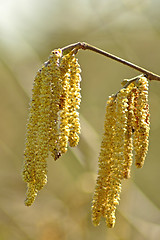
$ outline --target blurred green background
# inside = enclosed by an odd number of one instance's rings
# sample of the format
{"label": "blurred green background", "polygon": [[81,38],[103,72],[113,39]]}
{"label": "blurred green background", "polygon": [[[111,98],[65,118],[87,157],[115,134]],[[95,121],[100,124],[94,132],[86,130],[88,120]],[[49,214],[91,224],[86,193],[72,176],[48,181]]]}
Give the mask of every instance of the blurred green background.
{"label": "blurred green background", "polygon": [[80,110],[82,130],[79,146],[75,149],[69,149],[66,155],[61,158],[55,163],[52,158],[48,159],[48,183],[38,196],[34,204],[29,208],[24,206],[26,184],[22,182],[21,175],[25,135],[25,127],[28,116],[28,107],[33,82],[36,72],[47,59],[52,50],[79,41],[84,41],[124,58],[160,75],[160,0],[49,0],[0,0],[0,167],[0,240],[107,240],[137,240],[150,239],[155,240],[160,239],[160,166],[159,140],[160,132],[160,83],[155,81],[150,82],[150,93],[149,97],[151,117],[150,146],[146,161],[143,169],[136,169],[133,164],[131,179],[123,182],[120,205],[118,207],[116,224],[114,229],[107,229],[104,220],[96,229],[91,222],[91,204],[96,178],[98,156],[104,121],[105,107],[108,96],[118,91],[121,87],[120,83],[122,79],[137,76],[138,72],[104,57],[89,51],[79,51],[78,56],[82,71],[82,101]]}

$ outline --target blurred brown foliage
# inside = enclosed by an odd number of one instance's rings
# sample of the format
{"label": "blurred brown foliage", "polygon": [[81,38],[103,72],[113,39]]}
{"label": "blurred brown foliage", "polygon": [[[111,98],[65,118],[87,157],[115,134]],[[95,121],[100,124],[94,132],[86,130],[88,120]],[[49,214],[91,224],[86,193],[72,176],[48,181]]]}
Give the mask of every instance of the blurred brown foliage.
{"label": "blurred brown foliage", "polygon": [[160,198],[159,185],[160,179],[159,170],[160,166],[159,155],[160,115],[160,83],[152,81],[150,85],[150,92],[149,99],[150,103],[151,121],[150,141],[149,152],[143,169],[136,169],[133,165],[131,179],[123,183],[120,205],[118,209],[115,229],[107,229],[103,221],[97,229],[91,224],[90,210],[92,197],[96,178],[98,155],[103,127],[106,101],[110,95],[120,89],[121,79],[133,77],[139,74],[135,71],[96,54],[82,50],[78,55],[82,70],[82,101],[80,110],[82,130],[80,144],[76,149],[70,149],[65,156],[55,162],[50,158],[48,162],[48,184],[40,193],[33,206],[28,208],[24,206],[24,202],[26,187],[21,178],[25,133],[25,127],[28,116],[28,107],[34,77],[43,62],[47,60],[51,50],[79,41],[84,41],[124,58],[160,75],[159,65],[160,59],[160,17],[159,12],[160,4],[159,0],[119,0],[82,0],[68,0],[24,1],[26,0],[4,1],[0,0],[0,7],[0,116],[0,190],[0,239],[5,240],[33,239],[46,240],[85,240],[106,239],[110,240],[131,239],[141,240],[146,239],[156,240],[160,238]]}

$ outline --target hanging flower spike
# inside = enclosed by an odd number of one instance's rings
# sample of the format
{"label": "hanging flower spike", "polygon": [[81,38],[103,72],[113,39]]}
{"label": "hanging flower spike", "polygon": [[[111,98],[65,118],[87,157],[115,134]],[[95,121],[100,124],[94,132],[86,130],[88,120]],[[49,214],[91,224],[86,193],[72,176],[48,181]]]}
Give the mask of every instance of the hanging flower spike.
{"label": "hanging flower spike", "polygon": [[111,228],[114,227],[116,218],[115,215],[116,208],[119,203],[120,199],[121,187],[121,182],[124,176],[124,149],[125,137],[127,126],[127,116],[128,98],[127,100],[128,93],[128,89],[125,89],[125,88],[120,90],[117,96],[116,101],[116,115],[115,130],[113,138],[113,147],[112,145],[113,151],[112,156],[110,161],[111,167],[111,168],[107,181],[109,186],[107,194],[107,200],[105,208],[105,214],[106,222],[107,226]]}
{"label": "hanging flower spike", "polygon": [[39,114],[40,97],[41,83],[42,85],[41,71],[39,71],[36,76],[35,78],[33,87],[32,92],[32,99],[30,103],[29,119],[27,124],[26,143],[25,142],[24,160],[23,173],[22,173],[24,182],[27,182],[28,191],[27,196],[28,196],[28,200],[25,204],[29,207],[33,202],[34,201],[37,194],[37,192],[35,188],[35,176],[36,166],[35,157],[37,150],[38,152],[37,145],[37,139],[39,127],[39,120],[40,112]]}
{"label": "hanging flower spike", "polygon": [[93,198],[92,207],[92,221],[95,226],[99,225],[101,217],[106,215],[105,214],[105,210],[107,198],[108,191],[109,187],[108,182],[108,177],[110,173],[111,167],[111,160],[113,153],[113,147],[114,143],[113,139],[115,132],[115,126],[116,116],[115,114],[116,104],[112,95],[107,102],[105,119],[104,128],[104,132],[102,140],[100,153],[99,158],[99,165],[98,176],[96,181],[96,185]]}
{"label": "hanging flower spike", "polygon": [[78,61],[75,57],[75,53],[74,55],[73,53],[72,58],[70,65],[70,83],[68,99],[69,107],[68,106],[69,112],[69,126],[70,130],[69,135],[69,141],[70,147],[74,147],[78,145],[79,139],[80,129],[80,125],[79,114],[77,110],[80,108],[81,96],[80,92],[81,88],[80,89],[81,74],[80,76],[81,70],[79,63],[78,65]]}
{"label": "hanging flower spike", "polygon": [[128,99],[127,116],[127,126],[125,134],[124,151],[124,178],[126,179],[130,178],[131,166],[132,166],[133,158],[133,141],[132,137],[134,129],[133,130],[134,124],[134,89],[135,91],[134,83],[132,83],[128,86],[128,90],[130,91],[128,94]]}
{"label": "hanging flower spike", "polygon": [[[30,206],[33,202],[39,190],[41,190],[47,182],[47,166],[46,159],[48,156],[49,148],[50,132],[51,128],[50,121],[50,114],[51,92],[51,74],[49,70],[50,62],[49,60],[37,74],[35,78],[33,90],[32,95],[32,99],[30,105],[30,115],[29,120],[27,125],[26,146],[24,155],[25,159],[23,170],[23,178],[26,183],[27,181],[27,196],[25,202],[25,206]],[[54,52],[55,58],[60,58],[60,49]]]}
{"label": "hanging flower spike", "polygon": [[140,77],[137,83],[138,92],[138,96],[136,106],[136,120],[135,125],[134,140],[135,160],[135,165],[139,168],[143,167],[146,156],[148,149],[149,141],[148,141],[150,125],[149,118],[149,114],[148,95],[148,81],[146,77]]}
{"label": "hanging flower spike", "polygon": [[72,53],[71,53],[64,55],[62,58],[60,66],[61,73],[62,87],[62,91],[60,96],[60,100],[59,109],[60,110],[59,115],[60,124],[59,129],[59,150],[61,154],[64,154],[67,150],[69,133],[70,129],[69,128],[69,97],[70,79],[70,72],[72,57]]}
{"label": "hanging flower spike", "polygon": [[40,92],[42,80],[41,77],[41,71],[39,71],[36,76],[35,79],[32,91],[32,99],[30,104],[29,119],[27,125],[26,141],[25,146],[24,157],[23,176],[23,180],[26,182],[32,182],[34,181],[35,169],[35,163],[33,160],[35,156],[35,151],[37,147],[37,139],[39,124],[39,119],[40,113],[39,115],[40,96]]}
{"label": "hanging flower spike", "polygon": [[128,101],[127,97],[129,89],[121,89],[116,98],[111,97],[107,103],[105,121],[105,132],[103,136],[100,153],[99,160],[99,168],[97,181],[93,199],[92,210],[92,220],[94,225],[98,225],[100,221],[101,216],[105,217],[107,226],[111,228],[114,227],[116,218],[115,216],[116,206],[119,204],[121,188],[121,182],[124,176],[124,168],[125,164],[124,159],[124,151],[125,135],[127,127],[127,113]]}
{"label": "hanging flower spike", "polygon": [[48,75],[49,79],[50,77],[51,92],[50,111],[50,121],[49,140],[49,149],[54,160],[57,160],[61,155],[61,154],[58,147],[59,139],[59,113],[60,97],[62,90],[62,84],[60,67],[60,63],[62,56],[62,50],[60,49],[52,51],[52,52],[49,58],[48,65],[47,63]]}

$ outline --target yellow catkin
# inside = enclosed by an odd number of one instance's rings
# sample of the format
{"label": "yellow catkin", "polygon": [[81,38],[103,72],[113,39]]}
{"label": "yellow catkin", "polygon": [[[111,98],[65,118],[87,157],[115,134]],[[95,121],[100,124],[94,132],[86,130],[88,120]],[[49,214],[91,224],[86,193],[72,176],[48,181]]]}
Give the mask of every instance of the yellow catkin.
{"label": "yellow catkin", "polygon": [[[45,125],[46,121],[46,113],[44,110],[45,105],[47,100],[45,94],[45,80],[42,80],[43,78],[42,77],[43,69],[42,67],[41,73],[41,86],[38,97],[37,108],[33,109],[30,109],[34,117],[37,117],[37,121],[36,123],[37,127],[37,131],[33,133],[35,133],[36,137],[34,140],[30,138],[30,134],[28,134],[25,152],[25,164],[23,172],[23,176],[26,177],[26,173],[29,172],[32,174],[32,180],[26,180],[28,189],[27,192],[27,196],[25,202],[27,206],[31,205],[35,198],[38,190],[40,190],[46,184],[47,180],[47,168],[46,159],[48,155],[48,135],[46,138],[45,135],[48,131],[46,131],[46,129],[47,125]],[[28,144],[30,149],[32,149],[32,156],[28,150]],[[29,159],[30,161],[31,156],[33,157],[31,160],[31,164],[29,167],[28,163]],[[28,133],[33,131],[34,127],[33,129],[28,129]],[[29,123],[27,127],[31,127]],[[30,120],[32,120],[31,117]],[[33,97],[32,100],[33,102]]]}
{"label": "yellow catkin", "polygon": [[[51,87],[52,77],[52,73],[50,70],[50,64],[57,62],[55,61],[61,57],[61,50],[57,50],[52,53],[53,55],[37,74],[35,78],[30,106],[30,112],[27,127],[26,141],[26,145],[24,155],[23,179],[27,184],[27,194],[25,202],[25,206],[30,206],[34,201],[38,191],[42,189],[47,182],[47,164],[46,160],[48,156],[49,149],[51,137],[50,132],[56,133],[57,126],[51,125],[50,117],[51,113],[52,92]],[[52,109],[52,113],[57,114],[55,111],[58,111],[57,107]],[[53,64],[55,66],[52,66],[55,72],[58,71],[58,67]],[[55,142],[54,140],[53,144],[55,149],[56,147]],[[57,87],[58,92],[59,87]]]}
{"label": "yellow catkin", "polygon": [[148,142],[149,133],[150,125],[149,118],[149,114],[148,95],[148,81],[146,77],[141,77],[138,82],[137,85],[138,91],[138,95],[136,103],[136,108],[135,112],[136,116],[135,126],[134,137],[134,141],[135,161],[135,165],[139,168],[143,167],[146,156],[148,149],[149,140]]}
{"label": "yellow catkin", "polygon": [[67,151],[68,140],[69,132],[69,115],[68,111],[69,105],[68,96],[69,98],[70,77],[70,64],[72,60],[72,53],[70,53],[68,54],[63,56],[61,62],[60,67],[61,73],[62,87],[62,91],[60,96],[60,100],[59,109],[60,109],[59,116],[60,123],[59,130],[59,149],[62,155],[63,154]]}
{"label": "yellow catkin", "polygon": [[61,49],[53,50],[49,58],[49,61],[47,65],[48,71],[48,78],[50,78],[51,86],[51,93],[50,112],[50,123],[49,140],[49,149],[53,158],[56,160],[61,156],[61,154],[58,147],[59,137],[59,112],[60,98],[62,90],[62,84],[60,66],[60,62],[62,57],[62,53]]}
{"label": "yellow catkin", "polygon": [[81,78],[80,73],[81,71],[79,63],[78,65],[78,60],[76,59],[74,54],[73,53],[70,67],[70,83],[68,99],[69,107],[68,106],[69,112],[69,126],[70,130],[69,135],[69,143],[71,147],[76,147],[79,141],[80,127],[80,125],[79,114],[77,110],[80,108],[81,97],[80,90],[81,90],[80,85]]}
{"label": "yellow catkin", "polygon": [[37,147],[34,161],[36,162],[35,177],[35,187],[38,191],[42,189],[43,187],[47,182],[47,164],[46,160],[48,156],[49,152],[49,141],[50,121],[50,111],[51,93],[50,78],[48,72],[48,67],[44,66],[41,71],[42,83],[40,94],[40,98],[39,113],[40,114],[39,119],[39,126],[37,140]]}
{"label": "yellow catkin", "polygon": [[128,99],[127,116],[127,126],[125,135],[124,150],[124,178],[127,179],[130,177],[131,167],[133,159],[133,141],[132,137],[134,129],[133,130],[134,124],[134,91],[135,89],[134,84],[130,84],[128,88],[130,91],[128,94]]}
{"label": "yellow catkin", "polygon": [[39,127],[39,120],[40,112],[39,114],[40,96],[41,85],[42,83],[41,72],[39,71],[36,76],[35,79],[32,91],[32,99],[30,105],[29,119],[27,125],[26,141],[25,145],[24,158],[23,175],[23,179],[24,181],[29,183],[34,181],[35,177],[35,167],[36,169],[35,163],[36,165],[35,161],[34,161],[37,148],[37,139]]}
{"label": "yellow catkin", "polygon": [[125,135],[127,127],[127,113],[128,101],[127,97],[128,93],[128,89],[122,89],[118,94],[116,98],[112,97],[108,100],[106,110],[104,129],[105,129],[101,145],[101,149],[99,157],[99,167],[95,190],[93,198],[92,209],[92,220],[94,225],[98,225],[102,216],[106,218],[106,222],[107,226],[111,228],[114,227],[116,218],[115,215],[116,208],[119,203],[120,198],[121,186],[121,182],[123,178],[124,172],[124,151]]}
{"label": "yellow catkin", "polygon": [[113,97],[110,97],[108,101],[107,102],[105,119],[104,128],[104,132],[102,140],[100,153],[99,158],[99,165],[98,176],[96,181],[96,185],[93,198],[92,207],[92,221],[95,226],[99,225],[101,217],[104,215],[104,211],[106,204],[106,200],[109,186],[108,185],[108,177],[110,173],[111,166],[110,162],[112,157],[113,151],[113,144],[114,144],[113,140],[115,128],[115,120],[116,122],[115,116],[115,112],[116,104]]}
{"label": "yellow catkin", "polygon": [[66,55],[62,56],[62,49],[58,49],[51,52],[48,60],[38,72],[35,78],[32,93],[32,97],[30,105],[30,109],[29,118],[27,126],[26,141],[24,156],[23,179],[27,184],[27,191],[25,203],[26,206],[30,206],[34,201],[37,195],[38,191],[42,189],[47,182],[47,158],[50,151],[55,160],[67,151],[67,146],[69,141],[70,146],[75,146],[78,144],[80,131],[79,114],[77,110],[80,104],[80,79],[81,81],[80,73],[81,71],[77,59],[76,60],[74,50]]}
{"label": "yellow catkin", "polygon": [[107,180],[109,188],[108,188],[106,205],[105,208],[105,213],[106,223],[109,228],[114,227],[116,218],[115,214],[116,208],[119,203],[120,198],[121,186],[121,182],[123,178],[124,174],[124,149],[125,137],[127,126],[127,113],[128,101],[127,97],[128,93],[128,89],[121,89],[117,96],[116,101],[116,113],[115,111],[116,116],[115,129],[113,140],[113,151],[112,156],[110,162],[111,167],[109,175]]}

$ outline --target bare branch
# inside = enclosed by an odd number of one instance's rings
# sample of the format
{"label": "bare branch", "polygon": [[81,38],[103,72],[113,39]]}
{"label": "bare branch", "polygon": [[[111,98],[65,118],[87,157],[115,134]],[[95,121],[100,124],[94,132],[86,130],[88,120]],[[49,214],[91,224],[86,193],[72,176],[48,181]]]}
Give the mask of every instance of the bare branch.
{"label": "bare branch", "polygon": [[67,46],[63,48],[62,47],[63,54],[66,54],[72,50],[75,49],[80,50],[78,49],[89,50],[98,53],[104,56],[112,59],[130,67],[144,74],[147,79],[152,80],[160,81],[160,76],[145,69],[137,65],[123,59],[105,51],[95,47],[87,43],[83,42],[79,42]]}

